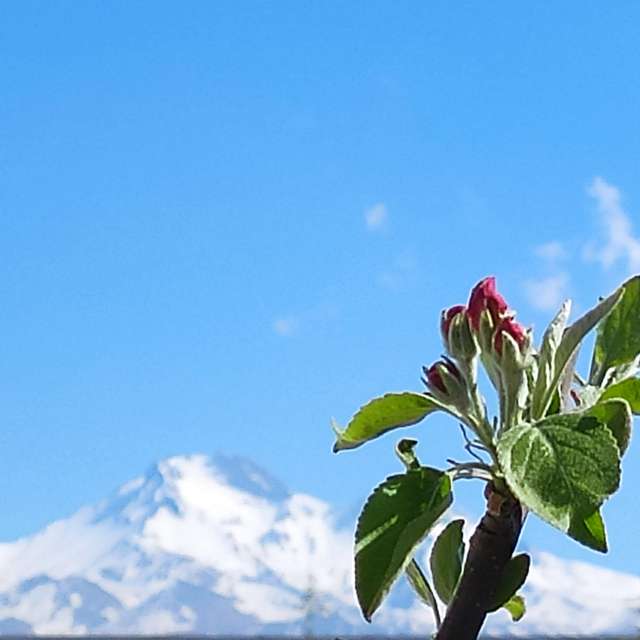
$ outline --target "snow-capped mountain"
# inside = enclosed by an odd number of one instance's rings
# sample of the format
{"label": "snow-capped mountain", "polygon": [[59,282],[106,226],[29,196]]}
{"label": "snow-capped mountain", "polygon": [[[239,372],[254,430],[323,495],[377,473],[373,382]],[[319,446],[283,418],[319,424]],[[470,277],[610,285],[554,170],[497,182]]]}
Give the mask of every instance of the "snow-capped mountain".
{"label": "snow-capped mountain", "polygon": [[[328,504],[308,495],[291,493],[277,480],[244,458],[194,456],[173,457],[156,465],[149,473],[122,486],[113,496],[96,506],[84,508],[69,518],[55,522],[36,535],[0,546],[0,634],[174,633],[179,632],[217,634],[277,634],[424,633],[432,627],[430,612],[417,602],[403,580],[398,583],[371,626],[364,623],[356,610],[352,584],[352,530],[337,527],[334,513]],[[536,555],[526,591],[529,611],[522,622],[512,626],[505,613],[492,616],[487,630],[522,635],[533,633],[575,633],[594,634],[631,630],[640,616],[631,610],[631,603],[640,600],[640,578],[566,561],[547,554]]]}

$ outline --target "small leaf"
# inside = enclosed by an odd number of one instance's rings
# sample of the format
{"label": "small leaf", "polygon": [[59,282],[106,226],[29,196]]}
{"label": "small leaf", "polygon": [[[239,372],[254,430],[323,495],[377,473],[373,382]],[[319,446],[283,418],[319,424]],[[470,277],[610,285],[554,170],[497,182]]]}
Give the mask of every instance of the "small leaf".
{"label": "small leaf", "polygon": [[637,415],[640,414],[640,379],[636,378],[629,378],[613,384],[604,390],[600,398],[602,400],[617,398],[625,399],[628,402],[633,413]]}
{"label": "small leaf", "polygon": [[517,622],[522,619],[526,612],[526,606],[524,598],[520,595],[514,595],[510,600],[503,605],[503,606],[510,614],[513,622]]}
{"label": "small leaf", "polygon": [[599,325],[594,349],[589,382],[600,385],[608,368],[626,364],[634,360],[640,353],[640,331],[638,327],[638,320],[640,316],[640,276],[635,276],[623,284],[618,291],[621,295],[620,301],[609,315]]}
{"label": "small leaf", "polygon": [[395,580],[411,561],[415,549],[425,537],[433,525],[452,502],[451,481],[447,474],[427,466],[406,473],[391,476],[375,489],[365,504],[358,521],[355,540],[355,568],[356,592],[363,615],[369,621]]}
{"label": "small leaf", "polygon": [[353,417],[345,429],[341,430],[334,424],[333,428],[336,433],[337,439],[333,448],[334,452],[357,447],[372,439],[376,438],[393,429],[418,423],[428,415],[442,407],[430,395],[412,392],[390,393],[372,400],[361,408]]}
{"label": "small leaf", "polygon": [[547,328],[543,337],[538,364],[538,373],[531,402],[532,406],[531,412],[534,419],[542,418],[542,405],[553,380],[555,369],[555,358],[558,347],[562,339],[563,334],[571,309],[571,301],[567,300]]}
{"label": "small leaf", "polygon": [[604,318],[608,315],[622,296],[623,290],[618,289],[585,314],[565,330],[561,341],[556,351],[554,360],[553,373],[542,401],[538,406],[538,410],[534,416],[535,419],[545,416],[550,403],[557,390],[565,369],[569,364],[584,337]]}
{"label": "small leaf", "polygon": [[440,534],[434,543],[430,558],[430,565],[436,591],[439,597],[445,604],[449,604],[453,597],[461,574],[465,548],[463,540],[463,532],[464,520],[458,519],[450,522]]}
{"label": "small leaf", "polygon": [[413,560],[406,566],[406,575],[409,582],[420,599],[425,604],[433,610],[436,621],[436,626],[440,627],[440,614],[438,604],[432,589],[426,577],[415,560]]}
{"label": "small leaf", "polygon": [[497,447],[500,464],[511,489],[519,500],[532,511],[551,524],[587,546],[602,551],[602,545],[583,532],[588,529],[585,524],[606,498],[617,490],[620,480],[620,458],[619,449],[611,430],[594,416],[580,413],[570,413],[551,416],[533,424],[521,424],[504,433],[499,440]]}
{"label": "small leaf", "polygon": [[517,592],[522,586],[527,578],[530,566],[530,556],[527,554],[520,554],[511,558],[505,567],[504,571],[488,611],[493,612],[506,605],[509,600],[514,597]]}
{"label": "small leaf", "polygon": [[602,400],[587,410],[584,415],[590,415],[595,417],[609,428],[613,434],[620,450],[622,456],[626,451],[630,440],[632,421],[632,413],[629,404],[625,399],[618,398],[607,400]]}
{"label": "small leaf", "polygon": [[416,469],[420,468],[420,463],[414,451],[418,441],[414,439],[401,439],[397,444],[395,449],[396,454],[407,470]]}
{"label": "small leaf", "polygon": [[569,532],[570,536],[585,546],[603,553],[608,551],[605,525],[599,509],[584,513],[576,512],[572,520]]}

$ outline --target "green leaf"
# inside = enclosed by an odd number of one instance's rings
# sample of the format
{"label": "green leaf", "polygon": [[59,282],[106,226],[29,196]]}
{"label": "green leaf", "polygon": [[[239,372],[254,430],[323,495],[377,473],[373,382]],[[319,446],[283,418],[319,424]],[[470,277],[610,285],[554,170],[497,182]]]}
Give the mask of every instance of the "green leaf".
{"label": "green leaf", "polygon": [[365,405],[353,416],[346,429],[342,430],[334,423],[333,427],[337,437],[333,450],[334,452],[357,447],[372,439],[376,438],[393,429],[418,423],[428,415],[443,407],[429,395],[412,392],[390,393],[374,399]]}
{"label": "green leaf", "polygon": [[396,454],[407,470],[416,469],[420,468],[421,465],[414,451],[418,441],[414,439],[401,439],[397,444],[395,449]]}
{"label": "green leaf", "polygon": [[626,451],[630,440],[632,421],[632,412],[629,404],[625,399],[619,398],[614,398],[609,400],[601,400],[586,411],[584,415],[590,415],[595,417],[609,428],[613,434],[620,450],[622,456]]}
{"label": "green leaf", "polygon": [[530,556],[527,554],[520,554],[511,558],[505,567],[504,571],[499,584],[488,611],[493,612],[506,605],[522,586],[527,578],[530,566]]}
{"label": "green leaf", "polygon": [[635,276],[623,284],[618,291],[621,295],[620,301],[606,319],[599,324],[593,355],[590,376],[590,382],[600,384],[609,368],[629,363],[640,354],[640,276]]}
{"label": "green leaf", "polygon": [[375,489],[365,504],[358,521],[355,540],[355,576],[357,597],[365,619],[369,621],[395,580],[411,561],[415,549],[425,537],[433,525],[452,502],[451,481],[448,475],[438,470],[427,467],[422,467],[405,473],[391,476]]}
{"label": "green leaf", "polygon": [[436,627],[440,627],[440,614],[438,604],[433,591],[427,579],[414,558],[406,567],[406,575],[412,587],[423,603],[430,607],[434,611],[434,615],[436,622]]}
{"label": "green leaf", "polygon": [[513,622],[518,622],[525,615],[526,611],[526,606],[524,598],[520,595],[514,595],[510,600],[502,606],[510,613]]}
{"label": "green leaf", "polygon": [[543,404],[554,377],[555,369],[555,356],[562,339],[571,308],[571,302],[567,300],[547,328],[543,337],[538,363],[538,373],[532,396],[531,412],[534,420],[542,417]]}
{"label": "green leaf", "polygon": [[576,512],[572,521],[569,532],[570,536],[582,544],[590,548],[605,553],[608,551],[605,525],[600,512],[598,508],[590,512]]}
{"label": "green leaf", "polygon": [[640,379],[636,378],[629,378],[611,385],[605,389],[599,400],[604,400],[616,398],[620,398],[626,400],[630,406],[632,412],[637,415],[640,414]]}
{"label": "green leaf", "polygon": [[620,452],[612,431],[593,416],[580,413],[570,413],[551,416],[533,424],[521,424],[504,433],[498,441],[497,449],[500,464],[510,488],[519,500],[532,511],[551,524],[587,546],[603,552],[603,544],[583,533],[590,530],[585,524],[605,499],[617,490],[620,480]]}
{"label": "green leaf", "polygon": [[453,597],[461,574],[465,548],[463,540],[463,532],[464,520],[458,519],[449,523],[437,538],[433,546],[430,558],[430,565],[436,591],[439,597],[445,604],[449,604]]}
{"label": "green leaf", "polygon": [[622,296],[623,290],[619,289],[603,300],[595,307],[585,314],[565,330],[561,341],[556,351],[554,360],[553,373],[542,401],[538,406],[538,411],[533,417],[537,419],[545,415],[553,397],[558,388],[561,378],[584,337],[604,318],[608,315]]}

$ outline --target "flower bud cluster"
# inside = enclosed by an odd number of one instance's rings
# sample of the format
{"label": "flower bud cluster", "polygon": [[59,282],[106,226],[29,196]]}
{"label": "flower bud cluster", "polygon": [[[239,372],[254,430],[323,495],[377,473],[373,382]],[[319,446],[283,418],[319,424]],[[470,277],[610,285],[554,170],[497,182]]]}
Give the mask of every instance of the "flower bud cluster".
{"label": "flower bud cluster", "polygon": [[527,383],[526,369],[531,360],[531,334],[515,318],[507,303],[497,290],[495,277],[486,277],[472,289],[467,305],[456,305],[443,311],[441,317],[441,332],[444,345],[448,355],[429,367],[424,368],[424,382],[434,396],[454,406],[462,413],[469,410],[477,421],[485,417],[484,402],[478,393],[476,375],[476,360],[479,355],[493,384],[497,388],[504,403],[500,413],[506,413],[510,422],[521,417],[522,401]]}
{"label": "flower bud cluster", "polygon": [[471,292],[468,308],[468,313],[473,330],[482,337],[481,349],[492,353],[498,356],[502,356],[504,340],[504,336],[508,335],[516,344],[519,350],[524,350],[527,340],[526,330],[514,318],[514,313],[510,311],[508,305],[502,296],[496,290],[495,277],[487,277],[478,283]]}

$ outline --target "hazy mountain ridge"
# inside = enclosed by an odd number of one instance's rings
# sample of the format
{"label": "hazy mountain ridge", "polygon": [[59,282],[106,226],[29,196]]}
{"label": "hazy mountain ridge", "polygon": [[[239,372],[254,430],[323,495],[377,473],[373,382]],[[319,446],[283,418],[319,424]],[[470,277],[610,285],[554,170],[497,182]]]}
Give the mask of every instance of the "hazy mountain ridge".
{"label": "hazy mountain ridge", "polygon": [[[311,630],[318,634],[355,633],[423,633],[431,627],[430,613],[416,602],[406,584],[401,580],[371,626],[364,623],[353,603],[351,531],[337,528],[331,506],[311,496],[291,493],[277,480],[245,458],[180,456],[157,463],[146,475],[124,484],[111,498],[50,525],[37,534],[0,547],[0,633],[78,634],[141,633],[287,634]],[[520,635],[531,633],[597,633],[631,631],[639,616],[631,610],[631,601],[640,599],[640,578],[564,561],[547,554],[536,555],[527,592],[529,611],[523,622],[513,626],[504,614],[493,616],[489,630]]]}

